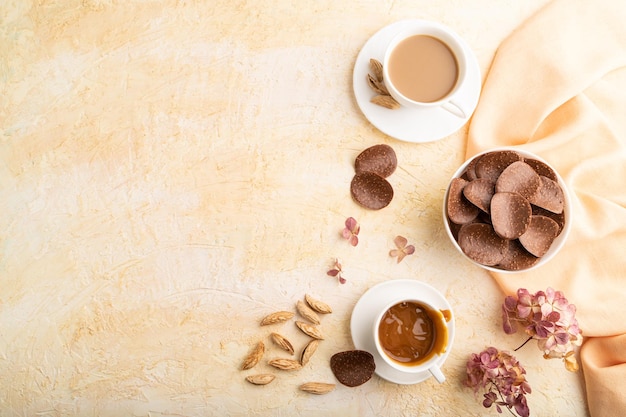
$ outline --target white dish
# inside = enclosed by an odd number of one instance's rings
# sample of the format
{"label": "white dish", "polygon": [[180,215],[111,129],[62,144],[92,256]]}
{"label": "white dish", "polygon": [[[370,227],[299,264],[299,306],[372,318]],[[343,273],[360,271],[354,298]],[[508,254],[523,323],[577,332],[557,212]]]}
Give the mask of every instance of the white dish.
{"label": "white dish", "polygon": [[[556,256],[558,252],[562,249],[570,233],[572,225],[572,205],[571,198],[568,186],[555,168],[545,160],[537,155],[531,152],[513,147],[499,147],[489,149],[479,153],[466,160],[457,170],[453,175],[445,191],[444,196],[442,210],[444,227],[449,238],[457,250],[468,260],[473,264],[492,272],[507,274],[513,274],[531,271],[544,265]],[[550,167],[556,176],[564,196],[564,222],[563,229],[553,242],[548,251],[533,265],[525,269],[515,270],[507,270],[492,266],[484,265],[472,259],[463,252],[451,229],[450,223],[448,222],[447,203],[452,179],[462,176],[470,162],[487,153],[498,151],[514,151],[526,158],[538,160]]]}
{"label": "white dish", "polygon": [[[413,384],[421,382],[431,377],[430,372],[412,373],[402,372],[391,367],[382,359],[376,350],[372,329],[373,324],[381,310],[390,302],[397,298],[398,294],[404,294],[407,299],[418,298],[426,301],[434,307],[452,312],[448,328],[450,343],[452,347],[455,331],[454,315],[451,307],[448,302],[439,291],[427,284],[416,280],[407,279],[389,280],[378,284],[366,291],[356,303],[351,316],[351,334],[355,348],[369,352],[373,355],[376,366],[375,373],[382,378],[397,384]],[[440,358],[437,363],[441,367],[450,353],[450,348]]]}
{"label": "white dish", "polygon": [[369,101],[375,94],[368,85],[366,79],[370,69],[369,60],[373,58],[383,62],[386,48],[388,44],[397,33],[410,28],[422,21],[413,19],[395,22],[383,28],[373,35],[365,44],[358,55],[353,72],[353,89],[357,103],[365,116],[371,123],[383,133],[400,140],[417,143],[428,142],[438,140],[448,136],[460,129],[469,120],[477,105],[481,90],[481,78],[479,65],[473,52],[466,42],[459,36],[455,35],[466,51],[468,62],[467,82],[459,91],[458,102],[470,111],[466,118],[456,116],[440,107],[417,109],[402,107],[394,111],[374,104]]}

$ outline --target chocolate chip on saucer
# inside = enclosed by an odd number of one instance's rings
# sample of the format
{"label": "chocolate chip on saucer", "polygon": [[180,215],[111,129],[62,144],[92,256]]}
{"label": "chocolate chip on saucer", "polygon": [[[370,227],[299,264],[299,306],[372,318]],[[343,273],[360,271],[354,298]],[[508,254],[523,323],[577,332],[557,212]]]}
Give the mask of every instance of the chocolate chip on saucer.
{"label": "chocolate chip on saucer", "polygon": [[352,197],[357,203],[366,208],[374,210],[378,210],[387,206],[393,198],[394,193],[393,188],[387,180],[376,174],[371,172],[363,172],[355,175],[351,182],[350,188]]}
{"label": "chocolate chip on saucer", "polygon": [[464,253],[471,259],[481,264],[490,266],[498,264],[503,258],[507,250],[508,245],[508,241],[502,238],[496,234],[492,226],[484,223],[471,223],[462,226],[458,233],[458,243]]}
{"label": "chocolate chip on saucer", "polygon": [[395,152],[391,146],[384,144],[379,144],[370,147],[361,152],[355,159],[355,169],[356,173],[368,172],[372,172],[384,178],[388,177],[397,169],[397,157]]}
{"label": "chocolate chip on saucer", "polygon": [[374,359],[372,354],[366,351],[360,350],[351,350],[337,353],[332,356],[330,360],[330,366],[333,373],[339,382],[348,387],[355,387],[363,384],[371,379],[376,367]]}

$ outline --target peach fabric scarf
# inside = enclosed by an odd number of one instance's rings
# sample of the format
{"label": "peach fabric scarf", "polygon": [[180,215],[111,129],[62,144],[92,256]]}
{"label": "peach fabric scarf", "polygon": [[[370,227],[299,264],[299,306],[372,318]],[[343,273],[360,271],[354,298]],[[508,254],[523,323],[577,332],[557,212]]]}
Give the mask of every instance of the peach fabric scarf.
{"label": "peach fabric scarf", "polygon": [[561,252],[546,265],[534,271],[514,275],[492,274],[506,294],[514,294],[520,286],[533,292],[551,287],[564,291],[567,298],[577,306],[577,317],[586,339],[580,353],[590,415],[599,417],[626,416],[626,1],[555,0],[547,5],[510,35],[499,48],[485,81],[481,98],[470,126],[467,157],[497,146],[516,146],[540,155],[559,171],[572,193],[574,223],[569,239]]}

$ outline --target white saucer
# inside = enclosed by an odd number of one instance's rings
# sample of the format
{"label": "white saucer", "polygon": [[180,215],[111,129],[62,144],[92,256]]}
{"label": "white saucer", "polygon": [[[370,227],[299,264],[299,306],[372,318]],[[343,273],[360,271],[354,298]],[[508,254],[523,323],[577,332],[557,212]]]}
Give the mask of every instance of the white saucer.
{"label": "white saucer", "polygon": [[473,52],[467,43],[460,36],[454,35],[465,49],[468,59],[467,82],[459,92],[458,101],[463,107],[470,110],[467,118],[460,118],[443,109],[438,107],[419,109],[412,109],[404,107],[395,110],[391,110],[369,102],[375,94],[368,85],[366,79],[370,69],[369,59],[373,58],[383,62],[387,45],[397,33],[418,24],[421,20],[402,20],[386,26],[373,35],[365,44],[358,55],[353,72],[353,87],[356,100],[365,117],[377,128],[384,133],[399,140],[418,143],[434,141],[448,136],[460,129],[469,119],[477,105],[481,90],[481,78],[479,65]]}
{"label": "white saucer", "polygon": [[[454,315],[451,306],[439,291],[429,285],[419,281],[408,279],[386,281],[376,285],[365,292],[355,305],[351,317],[351,334],[355,348],[369,352],[373,355],[376,366],[375,373],[382,378],[397,384],[413,384],[421,382],[427,379],[431,376],[430,372],[412,373],[403,372],[391,367],[381,358],[376,349],[373,337],[373,329],[374,321],[381,310],[401,294],[409,298],[415,297],[426,301],[434,307],[443,310],[449,310],[452,316],[449,323],[449,339],[452,347],[455,331]],[[442,366],[452,349],[448,349],[445,353],[441,355],[437,363]]]}

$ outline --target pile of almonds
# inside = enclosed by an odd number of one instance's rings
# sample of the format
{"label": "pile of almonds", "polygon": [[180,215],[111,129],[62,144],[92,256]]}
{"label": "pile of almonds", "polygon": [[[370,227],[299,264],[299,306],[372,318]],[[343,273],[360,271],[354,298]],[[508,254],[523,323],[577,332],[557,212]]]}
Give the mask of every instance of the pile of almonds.
{"label": "pile of almonds", "polygon": [[[296,320],[295,325],[305,334],[311,338],[302,350],[298,359],[280,357],[268,360],[267,364],[281,371],[297,371],[307,365],[324,337],[320,329],[320,314],[329,314],[333,311],[327,304],[306,294],[304,300],[299,300],[296,304],[296,311],[303,320]],[[370,379],[375,368],[373,356],[367,352],[359,351],[349,351],[336,354],[331,357],[331,368],[333,373],[342,384],[349,386],[357,386]],[[249,370],[255,367],[263,357],[266,351],[265,342],[259,341],[246,357],[241,366],[241,370]],[[298,389],[311,394],[321,395],[333,391],[336,385],[334,383],[313,381],[301,384]],[[296,316],[293,311],[277,311],[266,316],[260,322],[260,326],[269,326],[287,322]],[[284,336],[274,331],[270,336],[272,343],[292,356],[296,353],[292,343]],[[259,373],[248,375],[245,379],[253,385],[266,385],[272,382],[277,377],[271,373]],[[335,358],[340,356],[340,360]]]}
{"label": "pile of almonds", "polygon": [[383,144],[378,144],[370,147],[361,152],[355,159],[355,174],[351,182],[350,189],[352,197],[357,203],[366,208],[374,210],[378,210],[384,208],[392,201],[394,194],[393,188],[387,179],[397,168],[397,157],[394,150],[389,145]]}
{"label": "pile of almonds", "polygon": [[462,251],[471,259],[483,265],[514,271],[526,269],[536,264],[546,253],[565,226],[565,198],[556,174],[547,164],[536,159],[527,158],[512,150],[488,152],[471,160],[462,174],[451,181],[446,202],[446,211],[450,228]]}

